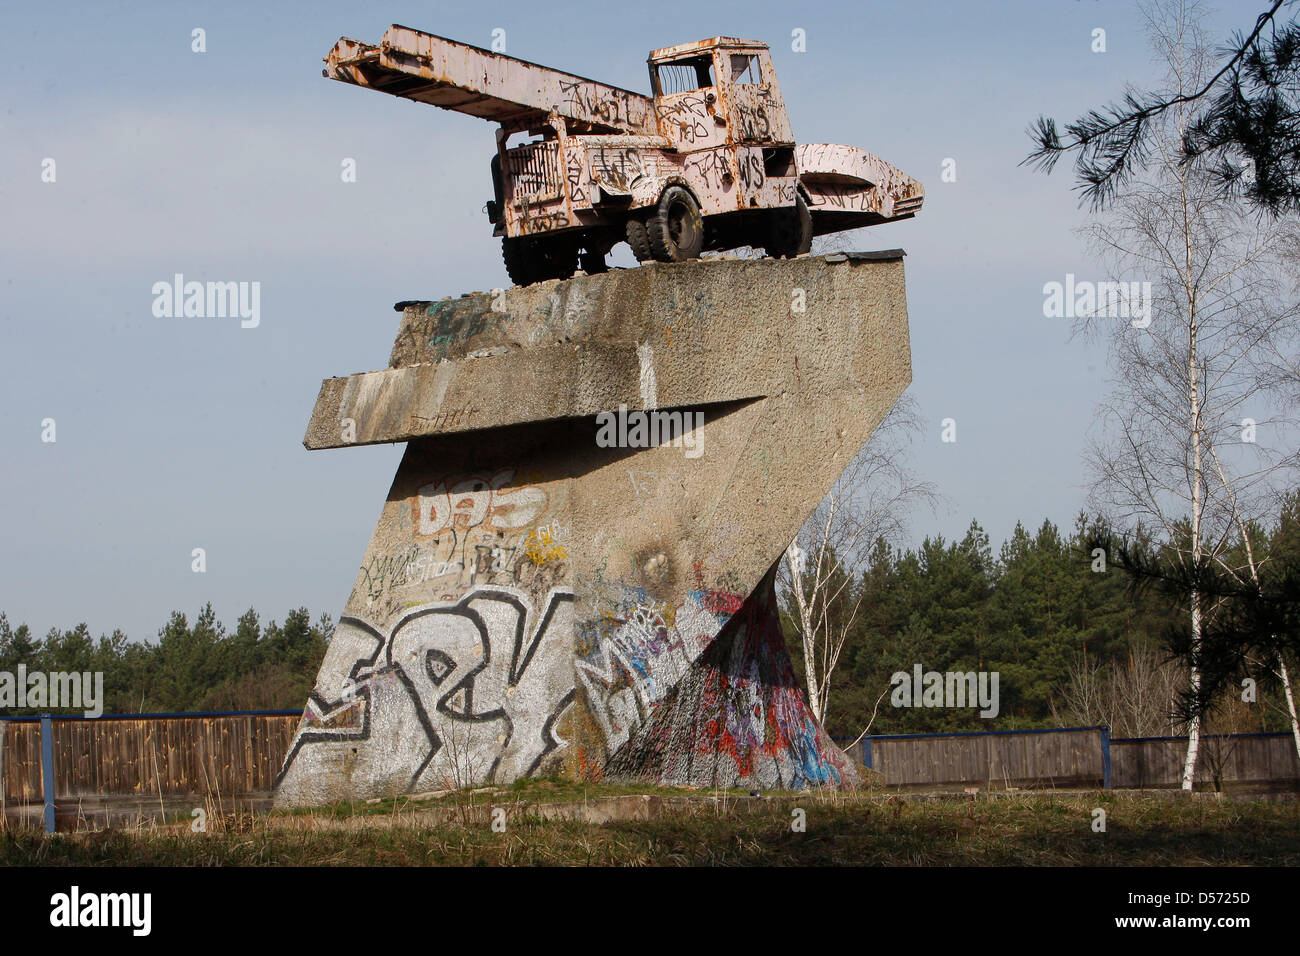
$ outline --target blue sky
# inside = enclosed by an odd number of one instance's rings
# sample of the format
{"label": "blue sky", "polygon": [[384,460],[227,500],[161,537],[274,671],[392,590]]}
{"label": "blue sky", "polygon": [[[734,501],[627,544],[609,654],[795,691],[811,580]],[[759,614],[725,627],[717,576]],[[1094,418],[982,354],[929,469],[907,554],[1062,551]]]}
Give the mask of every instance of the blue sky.
{"label": "blue sky", "polygon": [[[1041,112],[1066,120],[1152,78],[1136,5],[1118,0],[1026,0],[1022,2],[676,3],[613,8],[580,3],[28,3],[7,0],[0,10],[6,53],[0,64],[0,522],[0,610],[40,632],[85,621],[96,634],[121,627],[133,638],[152,637],[173,608],[193,612],[209,599],[227,623],[251,605],[267,620],[299,605],[338,616],[401,454],[401,445],[309,453],[300,444],[321,378],[386,366],[401,299],[437,297],[504,285],[499,247],[482,212],[494,128],[485,122],[323,80],[320,60],[341,34],[372,42],[394,21],[484,46],[503,28],[510,54],[645,92],[647,50],[724,33],[768,41],[797,139],[861,145],[924,182],[928,196],[917,219],[857,233],[856,248],[905,247],[916,400],[928,428],[915,444],[914,467],[948,499],[939,516],[916,515],[913,536],[958,535],[977,517],[997,544],[1018,521],[1070,523],[1084,501],[1083,438],[1105,389],[1102,354],[1069,338],[1068,321],[1042,317],[1042,286],[1067,274],[1101,277],[1073,229],[1083,222],[1066,168],[1049,177],[1016,166],[1030,147],[1024,129]],[[179,272],[191,278],[261,282],[261,325],[244,330],[237,319],[156,319],[151,286]],[[1207,23],[1216,38],[1253,22],[1258,3],[1222,4]],[[957,418],[958,442],[940,442],[940,421]],[[342,158],[356,158],[358,182],[340,182]],[[193,548],[206,549],[207,573],[191,573]],[[940,182],[941,163],[956,159],[957,182]],[[1095,27],[1106,29],[1107,52],[1090,51]],[[206,53],[191,52],[193,28],[206,30]],[[56,160],[57,182],[40,181],[44,158]],[[41,442],[43,419],[56,420],[57,442]],[[790,51],[793,29],[805,30],[807,52]]]}

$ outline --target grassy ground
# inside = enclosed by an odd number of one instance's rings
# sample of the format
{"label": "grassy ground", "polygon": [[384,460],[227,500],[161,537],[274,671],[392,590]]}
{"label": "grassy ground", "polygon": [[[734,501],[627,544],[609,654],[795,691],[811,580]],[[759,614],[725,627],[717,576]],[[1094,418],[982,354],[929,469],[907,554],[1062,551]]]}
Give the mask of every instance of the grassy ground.
{"label": "grassy ground", "polygon": [[[516,788],[451,793],[423,801],[391,801],[304,811],[230,815],[210,820],[207,833],[191,832],[188,820],[167,826],[46,836],[29,828],[0,833],[0,865],[827,865],[1165,865],[1300,864],[1300,804],[1226,801],[1102,793],[919,800],[881,794],[740,796],[733,794],[531,781]],[[536,819],[536,805],[584,799],[611,806],[611,797],[655,792],[651,818],[601,823]],[[494,805],[508,810],[504,832],[494,832],[489,822]],[[1094,808],[1106,810],[1106,833],[1093,832]],[[806,831],[793,829],[796,808],[805,811]]]}
{"label": "grassy ground", "polygon": [[422,798],[400,797],[358,803],[344,803],[322,808],[308,808],[277,811],[275,815],[320,817],[325,816],[343,819],[365,816],[386,816],[414,809],[550,803],[587,800],[617,796],[644,795],[671,797],[724,795],[730,797],[748,796],[748,790],[733,790],[701,791],[695,788],[663,787],[648,785],[631,786],[615,784],[581,782],[562,779],[525,778],[503,787],[492,786],[455,791],[437,791]]}

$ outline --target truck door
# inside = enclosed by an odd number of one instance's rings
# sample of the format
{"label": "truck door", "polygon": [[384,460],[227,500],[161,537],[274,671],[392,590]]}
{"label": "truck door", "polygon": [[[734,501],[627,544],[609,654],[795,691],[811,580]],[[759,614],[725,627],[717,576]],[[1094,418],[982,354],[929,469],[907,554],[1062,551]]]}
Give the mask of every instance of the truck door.
{"label": "truck door", "polygon": [[689,153],[718,147],[726,144],[727,130],[718,95],[712,55],[705,53],[655,65],[653,73],[656,112],[660,133],[671,141],[679,153]]}
{"label": "truck door", "polygon": [[717,52],[717,69],[725,74],[722,87],[731,142],[735,145],[736,174],[743,206],[784,205],[787,200],[792,203],[797,176],[794,161],[794,143],[784,106],[767,51],[720,48]]}

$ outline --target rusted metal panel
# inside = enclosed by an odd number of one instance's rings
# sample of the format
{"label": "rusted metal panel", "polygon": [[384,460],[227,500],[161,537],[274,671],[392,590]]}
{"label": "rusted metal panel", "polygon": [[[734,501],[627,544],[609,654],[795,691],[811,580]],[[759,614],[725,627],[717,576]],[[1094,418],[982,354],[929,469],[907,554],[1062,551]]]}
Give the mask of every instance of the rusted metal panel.
{"label": "rusted metal panel", "polygon": [[734,143],[770,146],[794,146],[794,139],[773,65],[766,47],[760,50],[720,48],[715,55],[715,68],[718,74],[728,78],[721,85],[727,100],[727,115]]}
{"label": "rusted metal panel", "polygon": [[859,148],[835,144],[803,144],[796,149],[801,184],[808,194],[816,233],[831,232],[914,216],[922,204],[925,193],[921,184],[892,165]]}
{"label": "rusted metal panel", "polygon": [[558,198],[562,191],[559,161],[559,149],[556,141],[542,141],[517,147],[506,152],[505,172],[511,177],[515,201],[525,198],[535,200]]}
{"label": "rusted metal panel", "polygon": [[736,49],[758,51],[768,49],[767,44],[757,41],[718,36],[709,39],[694,41],[651,51],[647,62],[654,63],[672,60],[698,53],[708,53],[717,48]]}
{"label": "rusted metal panel", "polygon": [[630,195],[635,185],[646,179],[657,179],[681,170],[680,162],[674,163],[670,158],[663,139],[658,137],[582,137],[581,141],[585,148],[591,182],[610,194]]}
{"label": "rusted metal panel", "polygon": [[[716,95],[706,88],[659,95],[655,100],[655,110],[659,132],[676,151],[683,153],[718,147],[727,143],[727,129],[724,117],[716,105]],[[710,95],[714,96],[715,103],[708,100]]]}

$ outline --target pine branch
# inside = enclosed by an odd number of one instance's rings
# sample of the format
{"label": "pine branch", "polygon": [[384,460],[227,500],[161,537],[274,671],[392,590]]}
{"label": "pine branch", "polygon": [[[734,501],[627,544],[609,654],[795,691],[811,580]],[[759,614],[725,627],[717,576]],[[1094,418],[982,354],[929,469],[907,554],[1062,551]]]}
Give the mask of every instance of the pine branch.
{"label": "pine branch", "polygon": [[[1194,92],[1175,95],[1125,93],[1122,102],[1089,112],[1060,131],[1054,119],[1041,115],[1027,131],[1035,147],[1021,163],[1050,174],[1062,156],[1075,153],[1076,188],[1092,209],[1103,208],[1149,159],[1148,136],[1161,117],[1175,107],[1197,104],[1207,107],[1192,119],[1184,136],[1182,162],[1190,162],[1211,154],[1223,191],[1243,193],[1249,201],[1274,214],[1300,208],[1300,111],[1296,83],[1300,73],[1300,25],[1293,20],[1279,31],[1274,20],[1281,8],[1297,0],[1274,0],[1268,10],[1259,16],[1249,36],[1236,35],[1232,45],[1222,53],[1228,58],[1211,79]],[[1250,167],[1238,166],[1229,160],[1233,151],[1250,160]],[[1274,26],[1268,39],[1261,39],[1268,26]]]}

